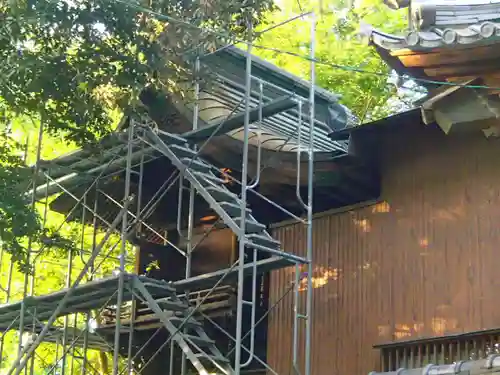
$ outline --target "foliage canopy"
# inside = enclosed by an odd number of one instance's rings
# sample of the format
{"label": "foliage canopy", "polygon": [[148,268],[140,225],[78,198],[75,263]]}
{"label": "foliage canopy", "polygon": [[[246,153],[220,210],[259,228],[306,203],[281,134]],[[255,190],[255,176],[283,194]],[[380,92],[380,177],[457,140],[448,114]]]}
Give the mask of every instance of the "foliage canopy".
{"label": "foliage canopy", "polygon": [[[64,142],[72,142],[81,146],[92,144],[110,131],[118,114],[140,105],[138,95],[146,86],[158,92],[178,91],[179,83],[192,80],[190,65],[196,53],[209,51],[222,41],[230,41],[246,33],[246,20],[251,19],[258,24],[265,14],[274,9],[272,0],[232,0],[166,1],[152,0],[144,3],[132,0],[92,0],[60,1],[50,0],[0,1],[0,56],[3,62],[0,68],[0,114],[4,124],[14,121],[21,116],[43,124],[44,132],[56,136],[63,135]],[[8,133],[3,133],[1,146],[7,153],[2,154],[0,180],[0,197],[3,197],[0,209],[0,228],[3,247],[25,268],[27,243],[39,240],[41,233],[40,220],[27,199],[17,193],[22,181],[29,180],[30,172],[22,167],[22,159],[10,155],[20,147],[14,144]]]}
{"label": "foliage canopy", "polygon": [[[342,96],[340,101],[353,111],[364,122],[385,116],[391,111],[386,102],[395,94],[394,87],[388,84],[387,79],[390,70],[374,50],[360,36],[361,24],[369,24],[390,33],[400,33],[406,26],[406,13],[388,10],[381,0],[364,0],[348,2],[341,0],[323,0],[320,9],[318,2],[307,0],[282,0],[282,9],[274,12],[272,19],[273,25],[284,21],[307,10],[315,9],[317,21],[316,32],[316,58],[320,63],[316,63],[316,84]],[[298,76],[309,79],[309,60],[272,50],[273,48],[307,56],[309,52],[310,34],[310,23],[306,17],[276,28],[262,35],[260,44],[268,49],[255,48],[255,53]],[[367,72],[374,72],[379,74],[371,74]]]}
{"label": "foliage canopy", "polygon": [[24,1],[3,1],[0,6],[0,57],[4,63],[0,69],[0,95],[4,112],[15,115],[20,113],[35,116],[42,115],[48,132],[65,132],[66,138],[81,143],[94,141],[110,130],[112,120],[108,111],[113,108],[125,110],[136,103],[139,92],[147,86],[160,91],[175,89],[178,83],[190,79],[189,65],[197,52],[213,49],[217,39],[230,40],[244,33],[246,19],[251,16],[257,24],[265,13],[273,9],[272,0],[221,0],[175,1],[152,0],[144,3],[134,0],[80,0],[76,1],[30,0]]}

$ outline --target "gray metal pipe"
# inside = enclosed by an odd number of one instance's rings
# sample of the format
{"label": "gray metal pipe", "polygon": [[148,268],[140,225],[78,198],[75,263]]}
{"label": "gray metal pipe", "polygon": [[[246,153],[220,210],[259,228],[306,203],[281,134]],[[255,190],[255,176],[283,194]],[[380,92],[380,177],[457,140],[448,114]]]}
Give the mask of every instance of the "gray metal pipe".
{"label": "gray metal pipe", "polygon": [[133,142],[135,121],[131,118],[128,131],[128,142],[125,183],[124,200],[124,205],[125,213],[122,218],[121,237],[121,243],[119,268],[118,289],[118,293],[116,307],[115,330],[114,335],[113,368],[112,374],[117,375],[119,371],[120,347],[121,325],[121,310],[124,296],[125,280],[125,276],[127,244],[128,211],[125,206],[125,202],[129,201],[130,194],[132,161],[133,151]]}
{"label": "gray metal pipe", "polygon": [[469,361],[460,361],[452,364],[438,365],[430,364],[424,367],[412,369],[408,369],[402,368],[395,371],[385,372],[371,372],[367,375],[453,375],[458,374],[477,375],[499,371],[500,371],[500,354],[492,354],[485,359]]}
{"label": "gray metal pipe", "polygon": [[[47,189],[49,196],[60,192],[60,186],[69,187],[74,185],[72,184],[78,184],[79,180],[83,174],[87,177],[94,179],[93,174],[96,174],[105,170],[111,173],[115,172],[121,168],[125,168],[128,157],[124,156],[113,160],[109,163],[92,168],[85,172],[73,172],[55,179],[50,183],[39,186],[35,190],[35,197],[38,199],[45,195]],[[140,161],[145,154],[152,152],[152,148],[144,148],[132,154],[132,164]],[[33,191],[32,190],[27,193],[32,195]],[[123,147],[127,147],[126,143]]]}
{"label": "gray metal pipe", "polygon": [[240,226],[237,234],[239,239],[238,274],[237,305],[237,311],[235,340],[234,375],[239,375],[241,367],[242,322],[243,316],[243,291],[245,260],[245,243],[244,239],[246,223],[246,212],[248,164],[248,160],[250,116],[251,73],[252,61],[252,57],[251,53],[252,47],[252,23],[248,21],[249,41],[247,48],[246,56],[245,97],[245,108],[243,140],[242,173],[240,207],[241,211]]}
{"label": "gray metal pipe", "polygon": [[313,286],[312,282],[313,266],[313,193],[314,189],[313,185],[314,153],[313,144],[314,138],[315,116],[315,83],[316,79],[315,62],[316,38],[316,16],[313,11],[310,16],[311,20],[311,36],[310,47],[311,67],[309,108],[310,114],[309,118],[310,122],[309,149],[308,176],[307,228],[307,253],[306,257],[308,262],[307,269],[306,315],[305,350],[305,366],[304,375],[311,375],[311,352],[312,330],[312,312]]}

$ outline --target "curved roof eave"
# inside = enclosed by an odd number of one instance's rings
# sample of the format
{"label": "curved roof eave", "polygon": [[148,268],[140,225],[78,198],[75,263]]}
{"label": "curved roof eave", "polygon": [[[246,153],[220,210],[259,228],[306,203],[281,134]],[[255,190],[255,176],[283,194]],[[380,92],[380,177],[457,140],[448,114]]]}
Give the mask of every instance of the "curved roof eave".
{"label": "curved roof eave", "polygon": [[500,23],[492,22],[488,21],[455,29],[434,27],[427,31],[411,31],[401,36],[389,34],[376,29],[370,29],[370,40],[376,45],[384,49],[392,51],[407,49],[424,52],[429,50],[451,48],[476,46],[492,44],[500,42]]}
{"label": "curved roof eave", "polygon": [[[308,99],[310,94],[310,82],[294,75],[252,54],[252,76],[262,80],[282,90],[296,95],[303,98]],[[316,85],[315,88],[316,118],[323,118],[323,123],[329,127],[331,131],[359,124],[359,119],[345,106],[338,102],[341,96],[335,93],[330,92]],[[240,84],[244,82],[246,59],[246,52],[234,46],[229,46],[202,59],[204,63],[218,70],[218,73],[230,79],[238,78]]]}
{"label": "curved roof eave", "polygon": [[[323,148],[318,156],[330,158],[332,150],[343,155],[347,147],[346,143],[333,141],[327,136],[330,132],[352,126],[357,124],[358,120],[347,107],[338,102],[339,96],[315,85],[316,114],[321,125],[315,130],[320,141],[331,143],[331,149]],[[269,82],[277,87],[296,94],[307,99],[309,97],[310,83],[258,57],[252,56],[254,70],[252,75]],[[103,158],[89,150],[80,149],[52,160],[42,161],[44,168],[51,168],[56,178],[61,177],[74,173],[79,174],[88,169],[96,168],[102,165]],[[206,61],[233,67],[226,70],[244,74],[246,53],[235,47],[228,47],[208,57]],[[113,153],[124,154],[122,134],[111,134],[100,142],[105,151],[105,160],[107,160],[108,152]],[[280,132],[279,123],[273,129],[276,134]],[[154,152],[147,156],[152,160],[157,157]],[[120,123],[124,123],[128,120],[126,115]],[[309,126],[305,120],[302,126]],[[117,168],[123,167],[118,163]],[[225,73],[226,69],[219,72]],[[287,133],[283,132],[285,138]]]}
{"label": "curved roof eave", "polygon": [[[258,69],[262,79],[269,78],[270,81],[278,80],[282,87],[283,88],[295,92],[299,95],[306,97],[309,95],[310,86],[310,82],[292,74],[285,70],[257,56],[252,55],[253,67],[254,68]],[[237,65],[245,64],[246,52],[234,46],[230,46],[213,55],[222,55],[228,62]],[[316,86],[315,89],[317,99],[323,100],[330,103],[337,103],[341,96],[341,95],[334,93],[320,87]]]}

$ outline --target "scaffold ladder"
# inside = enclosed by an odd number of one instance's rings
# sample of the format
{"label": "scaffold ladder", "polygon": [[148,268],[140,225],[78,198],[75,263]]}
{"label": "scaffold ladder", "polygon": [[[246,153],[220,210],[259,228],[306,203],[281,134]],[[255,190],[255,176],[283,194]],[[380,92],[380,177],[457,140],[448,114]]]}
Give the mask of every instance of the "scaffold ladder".
{"label": "scaffold ladder", "polygon": [[226,187],[226,181],[218,177],[213,173],[219,169],[210,163],[200,158],[195,150],[191,149],[186,139],[157,129],[153,130],[148,126],[142,126],[143,137],[139,137],[170,159],[174,166],[180,170],[195,189],[207,202],[229,228],[238,236],[238,240],[244,242],[246,247],[263,251],[278,257],[290,260],[291,264],[300,263],[307,263],[306,259],[280,250],[282,244],[273,238],[267,231],[265,225],[257,221],[252,215],[251,209],[245,207],[245,229],[243,234],[240,229],[243,203],[240,198]]}
{"label": "scaffold ladder", "polygon": [[145,301],[148,306],[154,313],[171,335],[171,340],[175,342],[179,346],[186,357],[193,365],[200,375],[208,375],[207,366],[214,367],[222,374],[229,375],[233,372],[229,364],[229,360],[225,358],[216,346],[215,341],[209,338],[204,329],[202,323],[198,322],[193,316],[194,308],[189,305],[187,301],[181,301],[177,295],[175,289],[171,288],[170,296],[159,299],[155,299],[141,280],[135,278],[134,283],[134,289],[138,296]]}

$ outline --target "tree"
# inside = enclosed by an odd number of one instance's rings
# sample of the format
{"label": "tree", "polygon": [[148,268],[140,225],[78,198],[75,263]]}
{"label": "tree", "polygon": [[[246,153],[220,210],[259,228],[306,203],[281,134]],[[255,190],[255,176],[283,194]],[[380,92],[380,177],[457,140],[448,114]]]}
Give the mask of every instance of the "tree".
{"label": "tree", "polygon": [[151,0],[143,3],[132,0],[96,0],[62,1],[45,0],[31,1],[0,1],[0,55],[3,61],[0,94],[4,106],[16,114],[42,115],[49,132],[63,131],[67,138],[81,143],[94,141],[110,130],[111,121],[108,109],[117,107],[126,110],[137,103],[138,94],[147,86],[160,91],[172,91],[182,82],[191,78],[190,64],[197,52],[210,50],[218,43],[228,41],[245,33],[247,16],[258,22],[272,7],[272,0],[260,0],[249,2],[244,0],[178,1]]}
{"label": "tree", "polygon": [[[73,142],[80,146],[89,146],[108,133],[116,122],[116,114],[140,108],[139,94],[146,86],[157,92],[182,91],[183,84],[193,79],[192,63],[197,53],[213,50],[216,46],[246,35],[246,24],[249,19],[258,24],[265,14],[274,9],[272,0],[201,0],[189,1],[167,0],[150,0],[144,3],[133,0],[79,0],[75,1],[31,0],[0,0],[0,57],[3,63],[0,69],[0,122],[5,125],[20,116],[41,123],[48,134],[62,136],[65,142]],[[29,198],[13,196],[14,185],[29,177],[29,172],[22,168],[19,157],[11,159],[8,152],[0,164],[0,197],[4,197],[3,205],[0,209],[0,233],[2,245],[25,270],[26,242],[35,241],[40,237],[39,219],[29,203]],[[13,144],[10,134],[2,133],[4,147]],[[22,219],[24,224],[17,229],[16,218]]]}
{"label": "tree", "polygon": [[[43,221],[43,229],[49,229],[48,233],[39,229],[42,223],[38,223],[29,234],[41,236],[52,233],[51,240],[59,239],[58,246],[46,246],[42,252],[43,243],[34,238],[30,247],[32,251],[29,270],[31,274],[28,279],[28,289],[33,291],[38,296],[61,290],[66,284],[66,277],[70,271],[73,282],[88,258],[94,242],[100,242],[104,234],[103,230],[98,230],[95,241],[93,229],[88,226],[83,227],[77,222],[64,222],[64,216],[48,209],[44,202],[37,202],[33,209],[32,219]],[[6,138],[0,138],[12,142],[2,148],[2,162],[9,155],[8,163],[1,168],[3,172],[18,169],[21,174],[27,174],[18,180],[23,183],[31,176],[32,171],[24,167],[22,159],[35,160],[37,151],[36,143],[39,126],[28,119],[17,118],[11,125]],[[23,267],[15,267],[15,262],[19,265],[25,265],[25,259],[13,259],[20,255],[24,255],[27,248],[27,238],[14,238],[20,242],[21,250],[10,254],[0,248],[0,301],[17,301],[23,298],[27,270]],[[119,246],[113,249],[113,245],[121,239],[114,234],[97,259],[96,264],[101,264],[93,278],[107,276],[118,266],[117,256],[120,250]],[[57,346],[45,342],[38,350],[34,361],[35,373],[47,373],[61,358],[62,348],[56,353]],[[0,209],[5,213],[5,207],[19,205],[18,209],[25,207],[32,207],[30,201],[16,191],[15,184],[9,186],[5,183],[16,181],[14,176],[8,175],[4,177],[0,174],[0,181],[3,192],[8,192],[12,194],[0,197]],[[16,356],[19,336],[13,329],[5,334],[0,369],[9,368]],[[45,135],[41,152],[43,158],[50,158],[71,148],[58,138]],[[87,370],[99,369],[99,363],[106,354],[91,350],[88,354]],[[70,327],[75,325],[80,329],[85,329],[87,317],[83,314],[69,316]],[[74,373],[81,373],[82,361],[68,358],[66,371],[74,365]],[[132,272],[134,253],[128,250],[127,271]],[[17,233],[20,221],[27,218],[12,217],[17,221],[7,228]],[[61,317],[53,326],[62,327],[65,319]],[[32,324],[29,314],[24,324]],[[29,332],[25,332],[24,339],[29,338]],[[61,227],[56,236],[55,229]],[[81,347],[76,354],[82,354]],[[71,270],[67,267],[71,260]],[[109,258],[103,255],[110,252]],[[7,238],[4,232],[1,237]],[[13,152],[15,146],[18,152]],[[69,244],[69,248],[62,245]],[[17,212],[12,210],[13,215]]]}
{"label": "tree", "polygon": [[[95,240],[93,228],[88,225],[84,226],[77,222],[64,222],[64,215],[51,211],[48,207],[54,197],[50,197],[47,206],[43,200],[32,206],[30,200],[16,190],[16,181],[23,183],[31,177],[33,171],[24,167],[23,158],[32,161],[36,159],[39,124],[34,123],[25,118],[18,117],[11,125],[3,139],[11,142],[1,149],[2,161],[7,159],[1,170],[4,172],[18,170],[21,176],[17,181],[14,177],[18,175],[0,175],[1,192],[10,192],[9,196],[0,196],[0,212],[5,213],[5,207],[10,208],[7,212],[12,214],[12,225],[3,229],[17,233],[23,228],[21,220],[30,221],[23,217],[14,216],[24,209],[36,223],[32,226],[30,231],[26,230],[26,236],[18,236],[13,239],[19,242],[20,249],[9,254],[6,250],[12,247],[4,247],[0,248],[0,298],[2,302],[19,300],[23,298],[25,281],[28,281],[28,291],[33,291],[35,295],[43,295],[60,290],[66,286],[67,274],[71,273],[71,280],[74,281],[86,262],[94,243],[99,243],[104,235],[104,230],[98,229]],[[119,266],[117,259],[121,246],[113,247],[120,239],[118,235],[112,235],[95,262],[96,266],[100,263],[93,278],[108,276]],[[36,374],[50,370],[61,358],[62,348],[56,353],[57,346],[49,343],[44,343],[37,351],[34,364]],[[41,152],[42,157],[49,159],[74,148],[76,145],[68,145],[60,138],[44,135]],[[16,356],[19,337],[16,331],[12,330],[5,334],[0,369],[9,368]],[[99,369],[99,361],[106,354],[95,351],[89,351],[88,370]],[[86,325],[86,316],[82,314],[69,316],[69,326],[84,329]],[[73,361],[70,356],[67,362],[67,372],[74,363],[74,373],[81,373],[81,360]],[[132,272],[134,261],[134,251],[127,251],[127,272]],[[24,257],[28,248],[27,242],[32,239],[29,267]],[[61,317],[53,326],[62,327],[65,319]],[[29,313],[24,324],[32,324]],[[51,246],[46,246],[48,237],[52,240]],[[2,231],[2,238],[10,239]],[[26,339],[30,332],[25,332]],[[71,261],[72,268],[67,267]]]}
{"label": "tree", "polygon": [[26,272],[26,263],[27,251],[24,241],[31,241],[32,238],[40,234],[40,224],[38,216],[31,205],[28,197],[19,193],[19,186],[23,186],[26,181],[29,181],[31,174],[29,170],[24,166],[21,146],[12,139],[9,128],[5,128],[0,135],[0,238],[2,242],[1,246],[9,248],[15,262],[19,263]]}
{"label": "tree", "polygon": [[[319,86],[341,95],[341,102],[356,113],[363,122],[369,119],[379,118],[388,114],[388,109],[385,105],[390,97],[394,95],[394,86],[388,84],[387,79],[389,69],[376,53],[360,35],[360,27],[364,22],[389,32],[401,32],[406,26],[406,14],[390,10],[379,0],[364,0],[348,3],[344,0],[307,1],[303,0],[282,0],[281,10],[276,10],[271,18],[275,24],[307,11],[315,10],[317,17],[316,48],[316,59],[321,62],[316,65],[316,82]],[[309,56],[310,24],[307,18],[298,19],[263,34],[258,43],[265,48],[255,47],[255,53],[286,70],[309,80],[309,60],[270,49],[279,49],[303,56]],[[261,29],[265,28],[269,25],[261,25]],[[370,74],[366,72],[374,72],[380,74]],[[363,73],[356,70],[367,71]]]}

